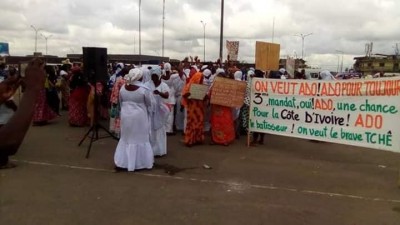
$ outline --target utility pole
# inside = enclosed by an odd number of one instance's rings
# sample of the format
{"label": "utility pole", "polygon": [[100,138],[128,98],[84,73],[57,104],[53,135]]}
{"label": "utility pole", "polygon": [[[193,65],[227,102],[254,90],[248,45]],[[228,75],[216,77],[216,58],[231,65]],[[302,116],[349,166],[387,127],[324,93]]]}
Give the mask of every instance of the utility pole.
{"label": "utility pole", "polygon": [[219,57],[221,61],[222,64],[223,62],[223,33],[224,27],[223,29],[224,25],[224,0],[221,0],[221,17],[220,34],[220,46]]}
{"label": "utility pole", "polygon": [[52,37],[54,35],[50,35],[46,36],[45,35],[41,33],[40,35],[45,39],[46,49],[45,53],[46,51],[46,56],[48,53],[48,39]]}
{"label": "utility pole", "polygon": [[37,41],[38,33],[41,29],[39,27],[39,29],[32,25],[31,24],[31,28],[34,29],[35,33],[35,52],[37,52]]}
{"label": "utility pole", "polygon": [[164,36],[165,32],[164,34],[165,24],[165,0],[163,0],[163,15],[162,30],[162,57],[164,57]]}
{"label": "utility pole", "polygon": [[341,59],[340,72],[343,72],[343,58],[344,52],[340,50],[337,50],[335,51],[341,53]]}
{"label": "utility pole", "polygon": [[141,65],[141,0],[139,0],[139,65]]}
{"label": "utility pole", "polygon": [[312,35],[314,33],[311,33],[307,34],[303,35],[305,34],[299,34],[294,36],[298,36],[302,38],[302,58],[304,61],[304,41],[305,37]]}
{"label": "utility pole", "polygon": [[203,62],[207,61],[206,60],[205,58],[206,50],[206,43],[205,32],[206,24],[208,24],[203,21],[199,21],[202,23],[203,27]]}
{"label": "utility pole", "polygon": [[339,66],[340,56],[338,55],[336,55],[337,59],[337,69],[336,71],[338,74],[339,70]]}
{"label": "utility pole", "polygon": [[273,17],[273,21],[272,34],[272,44],[274,41],[274,37],[275,23],[275,17]]}

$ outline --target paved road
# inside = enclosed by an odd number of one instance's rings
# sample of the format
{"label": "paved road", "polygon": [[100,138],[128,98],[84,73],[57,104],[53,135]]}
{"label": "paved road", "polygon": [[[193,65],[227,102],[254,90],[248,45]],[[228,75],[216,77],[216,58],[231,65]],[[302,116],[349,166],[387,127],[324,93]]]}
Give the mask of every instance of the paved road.
{"label": "paved road", "polygon": [[[320,225],[355,225],[400,224],[400,190],[397,183],[400,160],[400,155],[395,153],[324,143],[314,143],[304,140],[269,135],[265,145],[249,148],[245,147],[245,137],[228,147],[206,145],[187,148],[180,143],[181,136],[168,137],[168,156],[156,160],[157,166],[154,170],[131,173],[113,173],[113,155],[117,142],[109,138],[99,140],[95,142],[89,159],[85,159],[87,143],[80,147],[76,145],[88,128],[72,128],[67,126],[64,117],[47,126],[31,128],[21,149],[13,159],[18,165],[16,169],[0,171],[0,224],[24,225],[29,224],[84,224],[106,225],[133,224],[227,224]],[[212,169],[204,169],[203,164],[211,165]]]}

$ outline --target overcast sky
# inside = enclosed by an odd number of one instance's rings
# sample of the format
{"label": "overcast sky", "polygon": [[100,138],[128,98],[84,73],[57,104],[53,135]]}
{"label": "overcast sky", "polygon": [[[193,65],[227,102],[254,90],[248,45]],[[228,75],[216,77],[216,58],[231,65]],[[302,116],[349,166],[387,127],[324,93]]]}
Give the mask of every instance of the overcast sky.
{"label": "overcast sky", "polygon": [[[344,68],[353,64],[353,57],[365,55],[365,43],[374,42],[373,53],[394,54],[394,45],[400,42],[400,0],[394,0],[277,0],[225,0],[225,19],[224,40],[240,40],[239,60],[254,63],[255,41],[272,42],[272,34],[274,29],[273,42],[281,44],[281,57],[294,56],[301,58],[302,40],[296,34],[312,34],[304,39],[304,55],[309,65],[318,65],[322,68],[336,70],[340,53],[336,50],[344,52]],[[82,46],[95,47],[107,47],[110,54],[135,54],[139,53],[138,11],[139,13],[138,0],[1,0],[0,27],[0,42],[9,42],[11,55],[20,55],[33,54],[35,43],[35,32],[31,25],[40,29],[42,34],[46,36],[52,35],[48,40],[48,54],[63,56],[70,53],[82,53]],[[219,54],[220,0],[166,0],[165,29],[165,56],[177,59],[182,59],[189,54],[203,57],[203,27],[200,21],[206,21],[206,60],[216,60]],[[155,55],[162,55],[162,20],[163,0],[142,0],[142,54]],[[38,34],[38,51],[45,53],[45,39]]]}

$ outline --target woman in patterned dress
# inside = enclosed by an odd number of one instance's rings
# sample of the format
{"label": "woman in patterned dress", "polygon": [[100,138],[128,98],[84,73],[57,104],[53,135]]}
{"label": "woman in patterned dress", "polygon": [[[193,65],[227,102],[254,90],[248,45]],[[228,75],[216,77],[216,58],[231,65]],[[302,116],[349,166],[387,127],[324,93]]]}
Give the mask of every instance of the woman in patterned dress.
{"label": "woman in patterned dress", "polygon": [[128,68],[122,70],[122,75],[117,78],[112,88],[110,99],[111,104],[110,121],[110,132],[112,132],[115,136],[119,138],[120,136],[120,110],[121,108],[119,100],[120,92],[121,87],[125,85],[126,84],[125,75],[129,72]]}
{"label": "woman in patterned dress", "polygon": [[184,88],[182,95],[182,104],[185,108],[187,113],[186,121],[185,136],[184,142],[186,146],[190,147],[197,144],[202,144],[204,141],[204,129],[203,131],[204,123],[204,101],[200,100],[191,99],[189,98],[190,94],[190,88],[191,84],[203,84],[203,75],[201,72],[197,72],[191,77],[189,82]]}
{"label": "woman in patterned dress", "polygon": [[57,117],[57,113],[53,111],[48,103],[47,94],[47,90],[49,87],[49,81],[47,77],[46,76],[44,88],[40,91],[40,92],[36,102],[35,109],[33,117],[33,125],[44,125],[48,123],[48,121],[52,120]]}
{"label": "woman in patterned dress", "polygon": [[84,78],[84,76],[81,70],[74,70],[73,73],[70,84],[71,92],[69,99],[69,108],[68,106],[69,114],[69,118],[68,120],[70,125],[80,127],[89,125],[89,120],[87,108],[88,97],[90,92],[90,87]]}
{"label": "woman in patterned dress", "polygon": [[[212,140],[211,144],[218,144],[227,146],[234,141],[235,137],[234,121],[233,117],[232,108],[226,106],[211,104],[211,140]],[[219,77],[223,77],[229,80],[230,76],[223,71],[225,70],[221,69],[217,69],[216,76]],[[210,96],[213,91],[213,87],[211,87]]]}

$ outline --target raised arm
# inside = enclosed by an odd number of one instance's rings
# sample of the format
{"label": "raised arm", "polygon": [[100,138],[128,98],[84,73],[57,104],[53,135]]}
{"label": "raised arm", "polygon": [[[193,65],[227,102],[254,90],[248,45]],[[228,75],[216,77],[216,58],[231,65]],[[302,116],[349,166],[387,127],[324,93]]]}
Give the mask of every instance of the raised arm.
{"label": "raised arm", "polygon": [[8,122],[8,123],[0,128],[0,151],[2,152],[6,151],[14,153],[17,151],[24,138],[27,131],[30,126],[34,110],[35,103],[40,91],[44,85],[44,80],[46,75],[44,69],[44,62],[40,59],[36,58],[30,62],[25,72],[25,77],[22,82],[25,82],[26,88],[20,103],[18,109]]}

